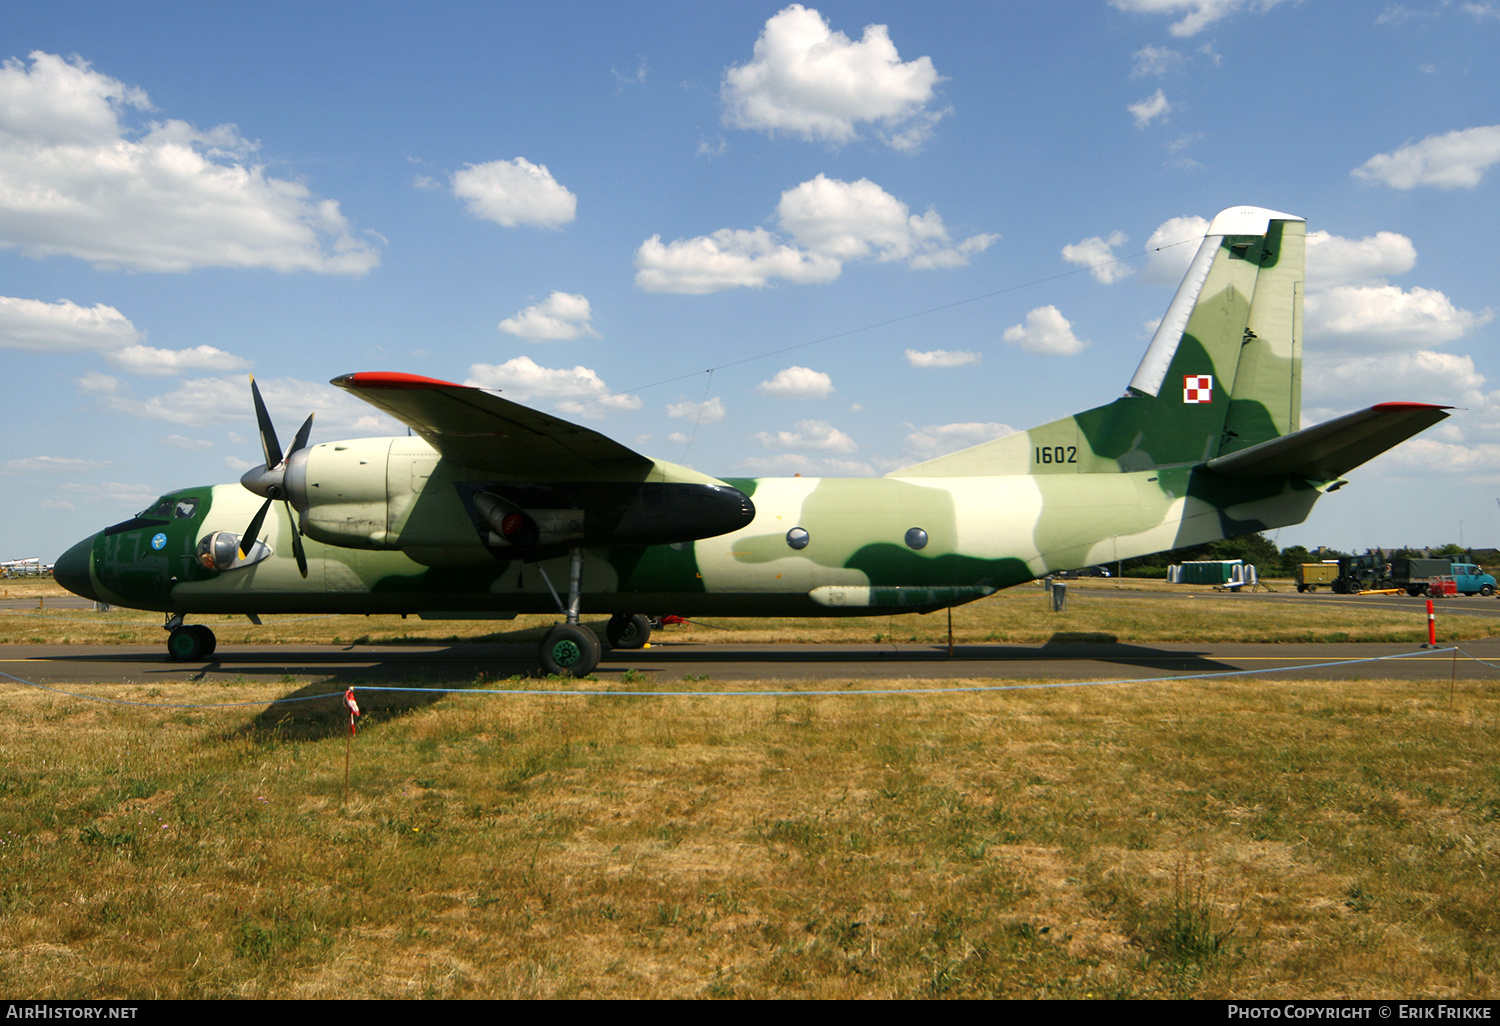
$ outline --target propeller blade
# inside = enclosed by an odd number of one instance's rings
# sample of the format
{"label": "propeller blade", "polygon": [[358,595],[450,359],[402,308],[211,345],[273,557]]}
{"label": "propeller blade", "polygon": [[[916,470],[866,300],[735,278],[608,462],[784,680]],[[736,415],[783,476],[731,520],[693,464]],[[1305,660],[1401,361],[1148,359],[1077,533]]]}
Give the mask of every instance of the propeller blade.
{"label": "propeller blade", "polygon": [[283,461],[283,454],[272,422],[252,374],[251,379],[252,391],[258,426],[266,459],[266,468],[273,469]]}
{"label": "propeller blade", "polygon": [[297,433],[291,446],[285,455],[288,457],[305,446],[309,438],[315,414],[310,414]]}
{"label": "propeller blade", "polygon": [[272,504],[273,500],[267,499],[257,512],[243,535],[239,551],[242,559],[248,557],[249,551],[256,542],[267,512]]}
{"label": "propeller blade", "polygon": [[308,564],[301,538],[301,532],[295,512],[289,500],[286,504],[288,513],[292,526],[292,542],[294,554],[300,574],[305,580],[308,576]]}

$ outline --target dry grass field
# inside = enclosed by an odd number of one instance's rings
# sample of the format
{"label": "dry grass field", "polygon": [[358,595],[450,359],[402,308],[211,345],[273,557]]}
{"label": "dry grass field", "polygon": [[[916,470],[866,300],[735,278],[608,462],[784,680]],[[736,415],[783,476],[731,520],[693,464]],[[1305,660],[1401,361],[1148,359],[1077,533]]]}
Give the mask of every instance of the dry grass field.
{"label": "dry grass field", "polygon": [[[0,991],[15,997],[1314,997],[1495,996],[1500,986],[1500,913],[1493,898],[1500,834],[1500,699],[1493,689],[1382,683],[1194,683],[956,696],[685,698],[361,694],[369,715],[353,743],[348,797],[344,797],[345,736],[336,700],[271,707],[270,699],[320,693],[290,681],[281,686],[82,687],[92,696],[159,704],[112,705],[6,686],[0,783]],[[171,703],[251,702],[220,710]]]}
{"label": "dry grass field", "polygon": [[[451,694],[359,691],[367,715],[352,743],[347,796],[342,706],[327,688],[313,682],[77,686],[78,698],[0,681],[0,993],[22,998],[421,997],[1495,997],[1500,991],[1500,915],[1493,893],[1500,857],[1500,686],[1459,683],[1203,681],[953,695],[643,697],[647,683],[627,671],[622,682],[462,681]],[[1232,596],[1172,600],[1192,609],[1135,626],[1129,599],[1087,602],[1081,589],[1066,616],[1073,630],[1100,632],[1254,630],[1235,618],[1258,618]],[[961,631],[1057,631],[1060,617],[994,601],[957,611]],[[842,623],[842,631],[946,632],[936,616]],[[456,625],[353,617],[377,640]],[[0,618],[8,639],[75,628],[6,611]],[[1326,621],[1294,625],[1320,636],[1385,628]],[[729,690],[711,681],[657,681],[650,690]],[[573,698],[485,691],[561,687],[593,691]],[[1039,591],[1006,594],[1043,608]],[[891,682],[918,691],[941,681]]]}

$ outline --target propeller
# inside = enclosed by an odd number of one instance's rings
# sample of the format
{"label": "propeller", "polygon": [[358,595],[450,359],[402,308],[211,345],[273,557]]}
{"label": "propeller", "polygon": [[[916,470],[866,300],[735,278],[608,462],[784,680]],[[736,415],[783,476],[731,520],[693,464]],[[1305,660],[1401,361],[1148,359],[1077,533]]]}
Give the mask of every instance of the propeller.
{"label": "propeller", "polygon": [[246,472],[241,479],[242,485],[252,492],[265,497],[265,501],[256,513],[242,536],[240,557],[244,559],[257,541],[269,508],[278,499],[284,501],[293,527],[292,536],[293,551],[301,577],[308,577],[308,566],[301,538],[300,524],[293,505],[287,474],[297,453],[305,449],[315,416],[311,413],[297,433],[289,450],[283,453],[272,422],[252,374],[251,385],[258,427],[266,464]]}

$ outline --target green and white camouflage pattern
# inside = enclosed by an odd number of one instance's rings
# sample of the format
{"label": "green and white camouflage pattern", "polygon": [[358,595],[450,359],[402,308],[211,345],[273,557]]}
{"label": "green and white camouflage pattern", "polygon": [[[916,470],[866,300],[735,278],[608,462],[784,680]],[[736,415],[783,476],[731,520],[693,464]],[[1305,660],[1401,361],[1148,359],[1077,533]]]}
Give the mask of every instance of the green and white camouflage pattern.
{"label": "green and white camouflage pattern", "polygon": [[[594,433],[536,413],[530,424],[559,450],[497,471],[475,429],[444,436],[427,416],[425,393],[358,393],[439,441],[438,449],[419,438],[369,439],[312,446],[306,458],[307,491],[317,499],[302,514],[309,573],[304,581],[291,556],[294,525],[278,502],[261,537],[272,556],[232,570],[207,569],[194,553],[211,533],[243,531],[260,501],[238,484],[186,490],[169,497],[197,498],[192,516],[118,526],[77,545],[60,560],[58,576],[76,590],[115,604],[180,613],[368,612],[500,615],[558,610],[553,587],[565,591],[569,562],[562,549],[545,559],[504,558],[476,532],[471,493],[482,486],[531,483],[582,453],[563,481],[651,481],[737,488],[754,503],[754,520],[729,533],[666,545],[601,545],[585,549],[581,604],[585,612],[703,615],[832,615],[931,610],[966,602],[1059,570],[1113,561],[1297,523],[1345,471],[1443,417],[1439,407],[1392,403],[1299,432],[1305,225],[1301,218],[1249,206],[1216,216],[1124,396],[1102,406],[873,479],[715,479],[668,463],[645,460]],[[475,391],[437,383],[448,401]],[[484,423],[484,410],[462,414],[471,428]]]}

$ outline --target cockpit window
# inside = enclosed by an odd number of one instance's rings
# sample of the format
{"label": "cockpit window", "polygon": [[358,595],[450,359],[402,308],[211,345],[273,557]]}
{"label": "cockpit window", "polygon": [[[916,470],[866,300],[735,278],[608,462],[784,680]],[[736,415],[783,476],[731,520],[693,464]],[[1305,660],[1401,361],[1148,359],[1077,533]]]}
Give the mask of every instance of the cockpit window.
{"label": "cockpit window", "polygon": [[164,497],[147,509],[137,514],[137,518],[150,518],[169,519],[175,517],[179,519],[190,519],[195,515],[199,501],[196,497],[182,497],[178,498]]}

